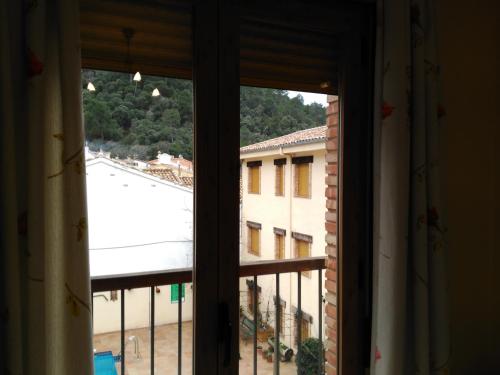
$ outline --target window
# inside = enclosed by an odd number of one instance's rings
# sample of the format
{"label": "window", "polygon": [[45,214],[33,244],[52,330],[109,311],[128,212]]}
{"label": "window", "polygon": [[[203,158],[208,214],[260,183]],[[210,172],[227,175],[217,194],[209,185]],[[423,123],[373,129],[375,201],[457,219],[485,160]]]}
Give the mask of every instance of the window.
{"label": "window", "polygon": [[[279,313],[280,333],[284,333],[285,332],[286,324],[286,301],[280,298],[279,300],[280,306]],[[276,306],[276,296],[273,296],[273,301]],[[282,337],[286,336],[283,334]]]}
{"label": "window", "polygon": [[275,259],[285,259],[285,239],[286,231],[283,229],[278,228],[274,228],[275,242]]}
{"label": "window", "polygon": [[306,198],[311,198],[311,164],[313,161],[313,156],[306,156],[304,157],[298,157],[292,158],[292,163],[295,164],[294,183],[295,181],[295,191],[294,195],[297,197]]}
{"label": "window", "polygon": [[181,295],[179,295],[179,289],[178,284],[173,284],[169,287],[171,287],[170,295],[170,299],[171,303],[178,303],[180,299],[183,303],[185,299],[185,284],[181,284]]}
{"label": "window", "polygon": [[[298,258],[309,257],[311,252],[312,236],[307,235],[295,232],[292,232],[292,238],[294,238],[295,257]],[[306,271],[301,273],[302,275],[311,278],[311,271]]]}
{"label": "window", "polygon": [[299,324],[299,317],[297,309],[295,306],[291,306],[291,311],[294,316],[294,334],[295,344],[298,344],[299,340],[299,325],[300,324],[301,343],[305,340],[310,337],[310,329],[313,319],[311,315],[307,313],[302,310],[302,319]]}
{"label": "window", "polygon": [[278,196],[284,196],[284,190],[285,178],[284,180],[285,170],[286,158],[282,158],[280,159],[276,159],[274,160],[275,168],[275,195]]}
{"label": "window", "polygon": [[248,244],[248,253],[250,253],[257,256],[260,256],[260,236],[261,224],[256,223],[248,221],[247,222],[248,236],[247,240]]}
{"label": "window", "polygon": [[253,161],[251,162],[247,162],[248,172],[248,193],[255,194],[260,194],[260,170],[262,163],[261,161]]}
{"label": "window", "polygon": [[[255,303],[254,298],[254,284],[253,280],[248,280],[247,278],[246,282],[247,286],[247,302],[248,312],[253,315],[254,303]],[[260,299],[261,287],[257,285],[257,302],[256,300],[257,306],[257,313],[259,313],[259,303]]]}
{"label": "window", "polygon": [[310,323],[304,317],[301,322],[301,336],[302,340],[308,339],[310,335]]}

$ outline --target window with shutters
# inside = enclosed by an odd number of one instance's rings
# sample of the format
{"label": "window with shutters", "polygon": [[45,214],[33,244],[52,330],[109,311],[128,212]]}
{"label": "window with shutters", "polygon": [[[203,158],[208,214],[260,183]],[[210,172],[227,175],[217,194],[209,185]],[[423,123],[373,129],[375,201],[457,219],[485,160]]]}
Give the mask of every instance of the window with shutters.
{"label": "window with shutters", "polygon": [[[287,325],[286,302],[284,299],[280,298],[279,301],[279,316],[280,322],[279,320],[280,326],[280,332],[282,336],[280,337],[284,337],[286,335],[285,330]],[[276,306],[276,295],[273,296],[273,301]]]}
{"label": "window with shutters", "polygon": [[173,303],[179,303],[179,301],[184,302],[185,300],[185,283],[181,284],[180,292],[179,290],[179,286],[178,284],[174,284],[170,285],[170,302]]}
{"label": "window with shutters", "polygon": [[260,194],[260,181],[261,165],[262,165],[261,161],[256,161],[252,162],[247,162],[248,172],[248,193],[255,194]]}
{"label": "window with shutters", "polygon": [[279,165],[275,165],[275,195],[278,196],[284,196],[284,177],[285,169],[283,164]]}
{"label": "window with shutters", "polygon": [[251,222],[247,222],[247,231],[248,253],[258,256],[260,256],[260,234],[261,228],[260,224],[255,223]]}
{"label": "window with shutters", "polygon": [[248,313],[252,315],[253,315],[254,303],[257,303],[257,313],[259,314],[260,310],[259,301],[260,303],[261,288],[258,284],[257,286],[256,301],[254,299],[254,290],[255,286],[253,280],[248,280],[247,278],[246,282],[247,286],[247,303]]}
{"label": "window with shutters", "polygon": [[[248,307],[248,312],[251,314],[253,314],[254,305],[255,301],[254,300],[253,287],[249,286],[248,287],[247,293]],[[257,302],[258,304],[259,296],[259,292],[257,292]],[[258,310],[258,305],[257,308]]]}
{"label": "window with shutters", "polygon": [[301,321],[301,335],[302,341],[303,341],[309,338],[310,334],[310,325],[309,321],[303,318]]}
{"label": "window with shutters", "polygon": [[301,342],[302,342],[311,336],[310,332],[310,328],[313,321],[312,316],[303,310],[301,311],[302,317],[299,323],[299,318],[298,311],[296,306],[292,305],[291,308],[291,312],[294,317],[294,342],[297,346],[299,339],[299,328],[300,330]]}
{"label": "window with shutters", "polygon": [[311,198],[311,189],[310,185],[311,183],[310,179],[311,163],[299,163],[295,165],[295,178],[294,176],[295,182],[295,196],[303,198]]}
{"label": "window with shutters", "polygon": [[275,231],[275,259],[285,259],[285,238],[284,234],[276,233]]}
{"label": "window with shutters", "polygon": [[[292,232],[292,238],[294,238],[294,246],[295,258],[311,257],[311,250],[312,236],[307,235],[295,232]],[[301,275],[311,278],[311,271],[303,271]]]}

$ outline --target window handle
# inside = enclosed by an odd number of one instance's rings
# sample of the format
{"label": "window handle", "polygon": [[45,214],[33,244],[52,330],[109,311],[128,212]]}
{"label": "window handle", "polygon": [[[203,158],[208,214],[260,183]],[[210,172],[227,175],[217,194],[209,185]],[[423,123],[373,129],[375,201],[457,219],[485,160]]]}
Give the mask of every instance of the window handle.
{"label": "window handle", "polygon": [[221,302],[219,305],[219,342],[223,344],[224,348],[223,361],[223,366],[225,367],[229,366],[231,358],[232,330],[232,324],[229,317],[229,305],[225,302]]}

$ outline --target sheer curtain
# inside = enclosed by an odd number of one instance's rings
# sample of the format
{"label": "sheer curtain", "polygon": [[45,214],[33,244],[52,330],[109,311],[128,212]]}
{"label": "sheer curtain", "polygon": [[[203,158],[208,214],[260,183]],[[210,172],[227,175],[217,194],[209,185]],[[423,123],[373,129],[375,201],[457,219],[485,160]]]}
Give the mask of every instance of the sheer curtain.
{"label": "sheer curtain", "polygon": [[375,125],[374,210],[374,305],[372,333],[372,374],[388,375],[413,374],[448,374],[450,349],[447,298],[445,225],[443,221],[443,209],[440,197],[439,129],[444,110],[439,103],[439,66],[437,62],[434,7],[433,0],[379,0],[378,7],[375,107],[376,121]]}
{"label": "sheer curtain", "polygon": [[84,138],[83,134],[81,98],[78,2],[65,0],[40,0],[36,1],[2,1],[0,7],[1,48],[0,53],[1,184],[0,197],[2,217],[1,253],[2,277],[2,329],[5,334],[6,374],[42,374],[59,375],[92,374],[91,314],[90,305],[88,251],[85,192]]}

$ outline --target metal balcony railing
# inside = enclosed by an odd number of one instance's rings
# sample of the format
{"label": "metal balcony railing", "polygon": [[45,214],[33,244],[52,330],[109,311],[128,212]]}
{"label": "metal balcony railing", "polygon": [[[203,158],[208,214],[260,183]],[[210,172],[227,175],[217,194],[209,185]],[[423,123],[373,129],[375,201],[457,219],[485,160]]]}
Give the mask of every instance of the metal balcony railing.
{"label": "metal balcony railing", "polygon": [[[92,294],[109,291],[120,291],[120,343],[121,353],[119,359],[121,366],[121,374],[125,375],[125,290],[150,287],[150,299],[151,303],[150,314],[150,374],[154,375],[155,369],[155,287],[166,285],[178,285],[179,296],[177,328],[178,332],[178,346],[177,350],[178,356],[178,374],[181,375],[182,370],[182,316],[181,290],[182,284],[192,282],[192,268],[186,268],[172,270],[116,275],[91,277],[91,284]],[[318,335],[319,343],[323,341],[322,334],[323,318],[322,314],[323,308],[323,281],[322,272],[325,267],[325,257],[310,257],[293,259],[247,262],[239,266],[239,277],[253,277],[253,285],[258,286],[258,276],[275,275],[276,296],[274,306],[275,311],[274,344],[274,373],[278,375],[280,370],[279,350],[281,325],[280,318],[280,274],[297,273],[297,321],[302,322],[302,282],[301,273],[305,271],[318,271],[318,279]],[[253,303],[253,374],[257,375],[257,340],[258,318],[257,303]],[[317,374],[324,374],[324,358],[320,358]],[[301,329],[297,329],[297,343],[299,352],[302,340]],[[258,287],[253,287],[253,302],[258,300]]]}

